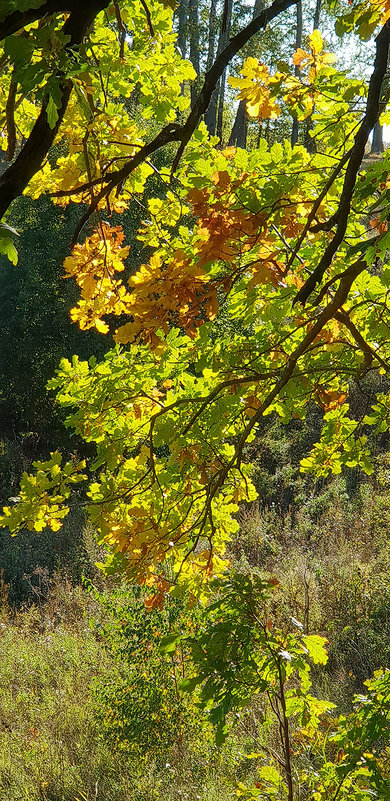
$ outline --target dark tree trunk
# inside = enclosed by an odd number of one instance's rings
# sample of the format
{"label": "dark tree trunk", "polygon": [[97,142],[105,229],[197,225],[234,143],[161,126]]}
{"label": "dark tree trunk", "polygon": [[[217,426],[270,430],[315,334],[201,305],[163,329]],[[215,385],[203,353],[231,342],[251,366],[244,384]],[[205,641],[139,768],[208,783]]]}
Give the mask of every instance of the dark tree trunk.
{"label": "dark tree trunk", "polygon": [[[246,147],[248,123],[248,118],[247,118],[245,101],[240,101],[231,133],[229,141],[229,145],[244,148]],[[264,0],[255,0],[252,19],[255,19],[264,8]]]}
{"label": "dark tree trunk", "polygon": [[321,11],[322,0],[317,0],[315,10],[313,21],[313,30],[317,30],[319,28]]}
{"label": "dark tree trunk", "polygon": [[[222,141],[223,126],[223,117],[226,83],[226,69],[221,78],[219,97],[216,133],[220,140]],[[233,4],[232,0],[225,0],[225,5],[223,18],[224,28],[222,32],[223,36],[223,40],[221,44],[221,51],[226,46],[229,40],[230,36],[232,13],[232,8]]]}
{"label": "dark tree trunk", "polygon": [[200,70],[199,41],[199,29],[198,6],[198,0],[189,0],[189,20],[190,42],[190,60],[197,74],[198,78],[193,81],[191,85],[191,105],[193,105],[196,99],[198,92],[198,85]]}
{"label": "dark tree trunk", "polygon": [[[303,26],[302,13],[302,4],[301,0],[298,1],[296,8],[296,29],[295,50],[301,48],[302,42],[302,30]],[[297,119],[293,119],[292,129],[291,136],[291,145],[293,146],[298,142],[299,126]],[[295,71],[294,69],[295,76],[299,76],[299,65],[295,65]]]}
{"label": "dark tree trunk", "polygon": [[371,154],[380,154],[384,151],[383,136],[383,126],[380,125],[379,121],[377,121],[374,127],[373,132],[372,145],[371,150]]}
{"label": "dark tree trunk", "polygon": [[240,101],[231,133],[229,141],[229,145],[244,148],[246,147],[247,133],[247,117],[245,103],[244,101]]}
{"label": "dark tree trunk", "polygon": [[216,13],[216,7],[217,3],[216,0],[211,0],[210,14],[209,19],[208,51],[206,67],[206,73],[210,68],[214,60],[215,56],[216,27],[217,14]]}
{"label": "dark tree trunk", "polygon": [[[209,106],[205,115],[205,121],[210,135],[214,135],[218,131],[220,136],[222,131],[222,125],[223,105],[225,90],[226,72],[224,72],[222,78],[218,83],[213,93]],[[226,46],[229,40],[230,35],[232,8],[232,0],[225,0],[224,10],[223,14],[218,42],[217,55],[219,55]],[[217,120],[217,110],[218,112],[218,123]]]}
{"label": "dark tree trunk", "polygon": [[[316,144],[314,139],[310,136],[310,132],[313,128],[312,115],[306,120],[305,131],[304,144],[306,148],[309,153],[316,153]],[[320,22],[321,8],[322,0],[317,0],[313,20],[313,31],[318,29]]]}
{"label": "dark tree trunk", "polygon": [[215,134],[216,126],[217,107],[218,97],[218,87],[213,92],[209,105],[205,114],[204,120],[210,135],[212,136]]}

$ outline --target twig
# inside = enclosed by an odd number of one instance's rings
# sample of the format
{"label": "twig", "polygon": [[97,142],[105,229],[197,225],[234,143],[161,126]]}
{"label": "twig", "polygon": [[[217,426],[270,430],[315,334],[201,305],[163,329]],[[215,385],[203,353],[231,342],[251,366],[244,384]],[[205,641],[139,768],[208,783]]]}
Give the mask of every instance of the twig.
{"label": "twig", "polygon": [[126,31],[121,15],[118,0],[113,0],[114,7],[116,19],[118,24],[118,26],[120,33],[120,43],[119,56],[120,60],[124,60],[124,47],[125,43]]}
{"label": "twig", "polygon": [[149,29],[152,39],[155,35],[152,23],[151,16],[149,9],[145,0],[141,0],[141,3],[145,11],[146,16]]}

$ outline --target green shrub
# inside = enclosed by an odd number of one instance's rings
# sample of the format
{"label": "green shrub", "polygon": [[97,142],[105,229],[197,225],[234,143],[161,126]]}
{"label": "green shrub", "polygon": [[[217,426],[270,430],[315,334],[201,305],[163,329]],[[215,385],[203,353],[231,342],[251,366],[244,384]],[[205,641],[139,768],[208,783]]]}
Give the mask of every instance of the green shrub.
{"label": "green shrub", "polygon": [[[115,669],[109,682],[102,676],[93,684],[96,703],[96,714],[105,737],[118,749],[128,753],[166,763],[172,750],[180,757],[188,750],[189,745],[205,722],[191,700],[180,692],[179,685],[186,672],[185,655],[179,650],[172,648],[172,653],[162,653],[160,647],[161,639],[174,630],[188,628],[191,622],[180,601],[169,599],[162,610],[146,611],[143,600],[145,593],[138,588],[123,586],[109,595],[97,594],[108,618],[103,627],[98,623],[98,630],[106,649],[115,663]],[[202,737],[207,740],[207,725],[202,731]]]}

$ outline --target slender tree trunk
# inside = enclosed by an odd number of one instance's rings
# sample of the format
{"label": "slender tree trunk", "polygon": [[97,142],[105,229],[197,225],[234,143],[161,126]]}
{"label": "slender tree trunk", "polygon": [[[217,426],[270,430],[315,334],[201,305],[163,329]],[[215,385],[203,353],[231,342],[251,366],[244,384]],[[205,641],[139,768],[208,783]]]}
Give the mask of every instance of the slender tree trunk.
{"label": "slender tree trunk", "polygon": [[[229,141],[229,145],[244,148],[246,147],[248,123],[248,119],[246,113],[246,106],[245,101],[240,101],[237,110],[235,119]],[[264,8],[264,0],[255,0],[252,19],[255,19]]]}
{"label": "slender tree trunk", "polygon": [[229,141],[229,145],[244,148],[246,147],[247,133],[247,118],[245,101],[240,101],[231,133]]}
{"label": "slender tree trunk", "polygon": [[216,126],[217,108],[218,98],[218,85],[214,90],[208,107],[206,111],[204,119],[208,130],[210,135],[212,136],[215,134]]}
{"label": "slender tree trunk", "polygon": [[[216,133],[222,143],[223,125],[223,118],[226,84],[226,69],[222,75],[220,87]],[[232,0],[225,0],[225,4],[223,18],[223,22],[224,30],[222,31],[223,37],[221,48],[222,49],[226,46],[229,40],[230,36],[233,3]]]}
{"label": "slender tree trunk", "polygon": [[319,28],[322,0],[317,0],[315,10],[313,21],[313,30],[317,30]]}
{"label": "slender tree trunk", "polygon": [[282,743],[285,769],[288,793],[288,801],[294,801],[294,795],[293,776],[291,758],[291,740],[289,726],[289,720],[286,714],[286,705],[284,681],[280,664],[280,657],[278,657],[279,688],[280,698],[280,712],[279,721],[280,735]]}
{"label": "slender tree trunk", "polygon": [[218,109],[216,129],[216,134],[220,140],[222,140],[223,122],[223,113],[225,96],[226,78],[226,71],[224,71],[221,80],[220,87],[220,91],[218,101]]}
{"label": "slender tree trunk", "polygon": [[377,121],[374,127],[373,132],[373,137],[372,141],[371,154],[379,154],[384,151],[383,136],[383,126],[380,125],[379,121]]}
{"label": "slender tree trunk", "polygon": [[188,7],[188,0],[180,0],[178,11],[178,37],[177,41],[179,46],[182,57],[185,58],[187,49],[187,29]]}
{"label": "slender tree trunk", "polygon": [[197,96],[198,90],[198,85],[200,70],[199,41],[199,29],[198,6],[198,0],[189,0],[189,18],[190,40],[190,60],[196,72],[198,77],[191,85],[191,104],[193,105]]}
{"label": "slender tree trunk", "polygon": [[[316,153],[316,144],[314,139],[310,136],[310,132],[313,128],[312,115],[306,120],[305,131],[304,143],[306,148],[309,153]],[[321,8],[322,0],[317,0],[313,20],[313,31],[318,29],[320,22]]]}
{"label": "slender tree trunk", "polygon": [[[223,106],[225,91],[226,71],[218,83],[214,91],[208,108],[205,115],[205,122],[209,131],[210,135],[214,135],[218,131],[220,137],[222,132],[222,126]],[[225,0],[224,12],[218,42],[217,55],[223,50],[229,41],[231,24],[232,8],[232,0]],[[218,111],[218,122],[217,119],[217,109]]]}
{"label": "slender tree trunk", "polygon": [[211,0],[209,23],[208,50],[207,60],[206,65],[206,72],[209,70],[213,63],[215,56],[216,27],[217,16],[216,9],[217,4],[216,0]]}
{"label": "slender tree trunk", "polygon": [[[302,13],[302,4],[301,0],[296,4],[296,30],[295,49],[301,48],[302,44],[302,30],[303,26]],[[293,146],[298,142],[299,126],[297,119],[293,119],[292,129],[291,136],[291,145]],[[295,65],[295,69],[294,72],[295,76],[299,76],[299,65]]]}

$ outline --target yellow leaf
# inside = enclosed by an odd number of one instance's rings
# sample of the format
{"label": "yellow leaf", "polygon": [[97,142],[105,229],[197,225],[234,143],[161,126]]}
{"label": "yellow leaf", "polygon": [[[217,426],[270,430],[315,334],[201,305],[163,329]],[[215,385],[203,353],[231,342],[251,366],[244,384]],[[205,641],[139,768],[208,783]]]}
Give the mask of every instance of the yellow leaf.
{"label": "yellow leaf", "polygon": [[337,56],[333,53],[324,53],[321,57],[321,62],[326,65],[327,64],[332,64],[336,62],[337,60]]}
{"label": "yellow leaf", "polygon": [[133,323],[126,323],[118,329],[115,333],[114,338],[116,343],[121,344],[126,344],[133,340],[134,336],[138,329],[137,325]]}
{"label": "yellow leaf", "polygon": [[299,65],[306,59],[311,57],[303,50],[304,49],[299,48],[295,51],[295,52],[293,56],[293,61],[294,65]]}
{"label": "yellow leaf", "polygon": [[323,47],[323,41],[322,36],[319,30],[314,30],[312,34],[309,36],[309,40],[310,46],[314,54],[317,55],[322,51]]}
{"label": "yellow leaf", "polygon": [[109,329],[109,327],[105,322],[100,319],[96,319],[95,326],[97,330],[101,333],[108,333]]}

